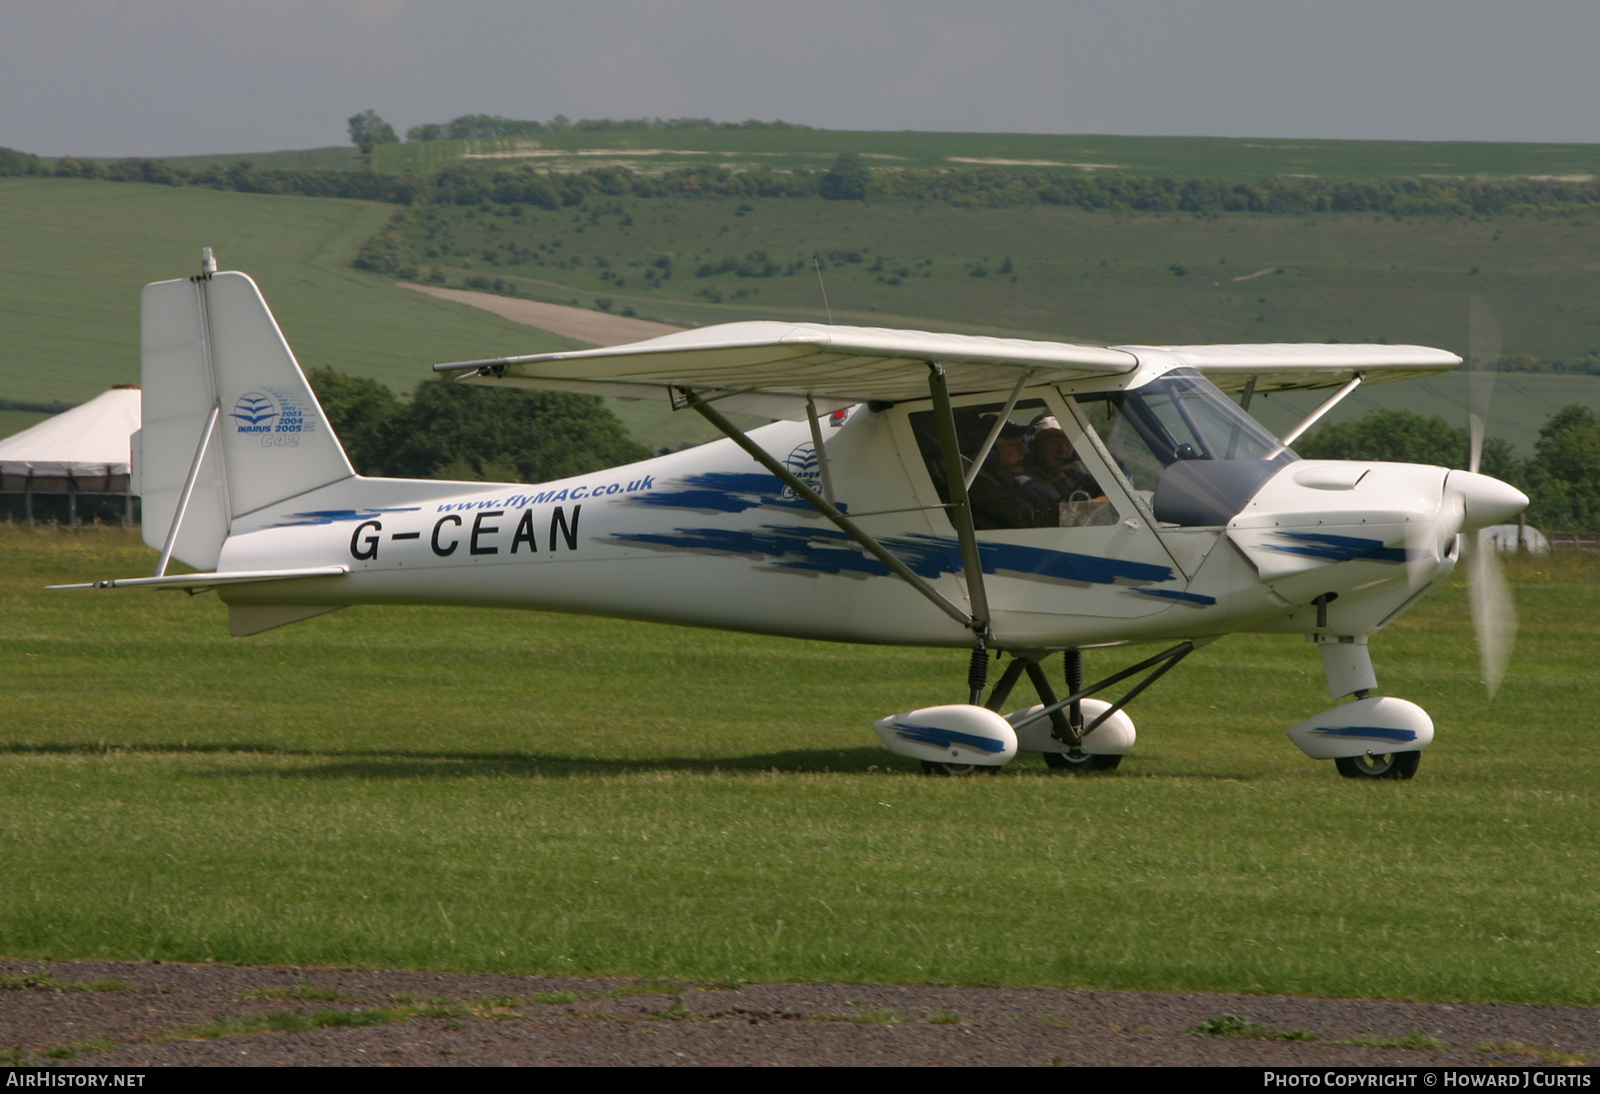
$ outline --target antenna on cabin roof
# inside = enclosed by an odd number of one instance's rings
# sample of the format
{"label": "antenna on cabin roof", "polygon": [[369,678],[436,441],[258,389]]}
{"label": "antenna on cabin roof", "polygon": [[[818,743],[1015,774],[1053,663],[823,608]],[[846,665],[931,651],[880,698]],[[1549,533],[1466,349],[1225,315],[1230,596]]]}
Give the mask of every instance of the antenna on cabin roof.
{"label": "antenna on cabin roof", "polygon": [[209,277],[217,272],[217,265],[212,247],[207,246],[202,248],[202,276]]}
{"label": "antenna on cabin roof", "polygon": [[813,258],[825,307],[825,311],[827,315],[828,324],[833,326],[833,321],[831,315],[831,308],[828,303],[818,255],[814,252]]}

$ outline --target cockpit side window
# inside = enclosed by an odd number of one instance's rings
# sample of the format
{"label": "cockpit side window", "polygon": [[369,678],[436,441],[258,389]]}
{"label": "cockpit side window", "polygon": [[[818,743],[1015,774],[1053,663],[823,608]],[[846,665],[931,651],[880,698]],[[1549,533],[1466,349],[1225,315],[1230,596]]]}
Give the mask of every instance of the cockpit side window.
{"label": "cockpit side window", "polygon": [[[1082,526],[1117,523],[1118,513],[1074,449],[1068,435],[1042,400],[1021,400],[1001,426],[995,441],[968,490],[976,530]],[[954,414],[964,471],[970,468],[1004,407],[1000,404],[956,408]],[[910,414],[911,427],[940,499],[948,504],[950,496],[933,412],[927,411]]]}

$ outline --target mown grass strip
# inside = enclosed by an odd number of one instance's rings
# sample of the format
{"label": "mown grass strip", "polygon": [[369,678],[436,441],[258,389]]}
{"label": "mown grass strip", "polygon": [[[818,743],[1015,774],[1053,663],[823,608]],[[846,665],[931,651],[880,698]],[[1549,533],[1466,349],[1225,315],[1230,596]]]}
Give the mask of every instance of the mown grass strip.
{"label": "mown grass strip", "polygon": [[7,990],[74,992],[105,992],[130,990],[126,984],[114,978],[105,978],[88,981],[60,981],[47,974],[0,974],[0,991]]}
{"label": "mown grass strip", "polygon": [[247,1000],[258,999],[320,1001],[334,1001],[349,1000],[350,996],[335,989],[322,987],[306,983],[291,987],[271,986],[254,989],[241,993],[239,998]]}
{"label": "mown grass strip", "polygon": [[363,1027],[398,1023],[420,1018],[449,1019],[458,1018],[467,1013],[466,1007],[458,1002],[423,1006],[352,1009],[325,1008],[313,1011],[280,1011],[257,1015],[218,1019],[177,1030],[159,1033],[149,1038],[150,1043],[158,1044],[181,1040],[209,1040],[254,1033],[295,1033],[321,1029]]}
{"label": "mown grass strip", "polygon": [[1414,1030],[1407,1034],[1397,1037],[1378,1037],[1365,1034],[1333,1043],[1342,1045],[1375,1048],[1394,1048],[1410,1050],[1437,1051],[1446,1051],[1453,1047],[1448,1043],[1418,1030]]}

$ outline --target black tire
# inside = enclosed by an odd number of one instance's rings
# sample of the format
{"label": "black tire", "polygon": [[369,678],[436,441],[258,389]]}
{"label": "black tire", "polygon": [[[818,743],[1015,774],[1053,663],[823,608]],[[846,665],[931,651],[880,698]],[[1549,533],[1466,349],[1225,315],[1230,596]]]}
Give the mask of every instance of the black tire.
{"label": "black tire", "polygon": [[1124,758],[1121,754],[1087,754],[1077,758],[1065,753],[1044,753],[1044,760],[1051,769],[1075,772],[1108,771],[1116,769]]}
{"label": "black tire", "polygon": [[1335,763],[1341,776],[1354,779],[1410,779],[1414,777],[1420,763],[1420,750],[1384,754],[1371,754],[1355,757],[1336,758]]}

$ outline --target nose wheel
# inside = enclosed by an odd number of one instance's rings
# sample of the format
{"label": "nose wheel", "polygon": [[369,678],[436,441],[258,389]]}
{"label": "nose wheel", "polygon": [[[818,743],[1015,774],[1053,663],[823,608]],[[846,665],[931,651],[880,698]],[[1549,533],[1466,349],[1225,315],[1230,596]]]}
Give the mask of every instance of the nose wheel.
{"label": "nose wheel", "polygon": [[1335,763],[1341,776],[1354,779],[1411,779],[1417,771],[1421,756],[1420,750],[1384,754],[1368,754],[1360,756],[1336,758]]}

